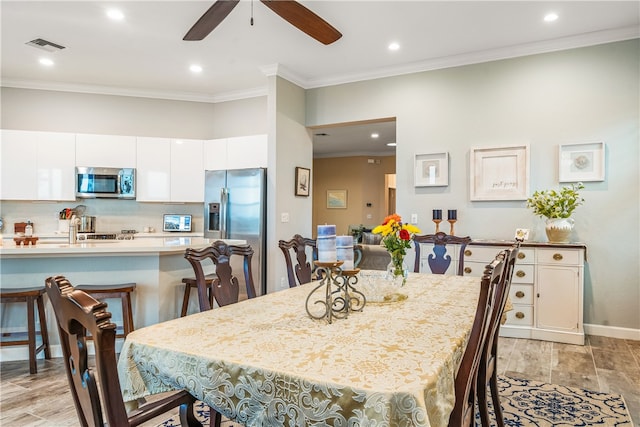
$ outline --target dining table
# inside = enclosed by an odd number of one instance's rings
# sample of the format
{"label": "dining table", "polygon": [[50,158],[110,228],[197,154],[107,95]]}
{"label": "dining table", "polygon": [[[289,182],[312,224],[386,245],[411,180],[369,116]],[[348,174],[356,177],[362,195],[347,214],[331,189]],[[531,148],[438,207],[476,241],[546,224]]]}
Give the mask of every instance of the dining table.
{"label": "dining table", "polygon": [[368,301],[362,309],[331,321],[312,318],[305,309],[305,301],[317,282],[307,284],[138,329],[127,335],[118,360],[118,371],[124,401],[133,403],[140,397],[183,388],[228,418],[247,426],[446,426],[455,401],[454,382],[471,329],[478,299],[480,277],[409,273],[405,285],[397,290],[404,297],[378,302]]}

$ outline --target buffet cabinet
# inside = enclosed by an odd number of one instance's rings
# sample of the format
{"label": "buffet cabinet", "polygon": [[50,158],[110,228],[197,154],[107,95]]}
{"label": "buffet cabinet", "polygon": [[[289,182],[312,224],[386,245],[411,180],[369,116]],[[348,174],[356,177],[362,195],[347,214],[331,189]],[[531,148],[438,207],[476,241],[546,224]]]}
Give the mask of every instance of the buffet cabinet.
{"label": "buffet cabinet", "polygon": [[[578,244],[524,243],[521,247],[516,264],[509,296],[513,309],[507,312],[507,321],[501,328],[501,336],[534,339],[584,345],[583,312],[584,264],[586,256],[586,246]],[[493,260],[499,251],[509,247],[511,243],[472,242],[465,250],[464,259],[464,275],[481,277],[485,266]]]}

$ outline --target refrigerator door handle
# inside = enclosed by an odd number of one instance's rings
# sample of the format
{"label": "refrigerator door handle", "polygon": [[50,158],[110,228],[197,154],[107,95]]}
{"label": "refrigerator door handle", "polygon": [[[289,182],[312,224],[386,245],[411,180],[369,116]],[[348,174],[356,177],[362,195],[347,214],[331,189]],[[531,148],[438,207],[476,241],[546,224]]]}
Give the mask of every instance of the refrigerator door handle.
{"label": "refrigerator door handle", "polygon": [[220,230],[222,239],[228,239],[227,224],[228,195],[228,190],[226,187],[222,187],[220,195]]}

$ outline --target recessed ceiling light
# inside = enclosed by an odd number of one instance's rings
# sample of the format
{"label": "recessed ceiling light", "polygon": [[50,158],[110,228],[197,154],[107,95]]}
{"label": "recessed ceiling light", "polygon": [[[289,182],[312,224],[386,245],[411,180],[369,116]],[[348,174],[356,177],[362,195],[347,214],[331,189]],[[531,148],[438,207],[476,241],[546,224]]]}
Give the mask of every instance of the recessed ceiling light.
{"label": "recessed ceiling light", "polygon": [[393,42],[389,44],[388,49],[392,51],[396,51],[399,50],[400,46],[397,42]]}
{"label": "recessed ceiling light", "polygon": [[122,20],[124,19],[124,15],[120,10],[116,9],[110,9],[107,11],[107,15],[110,19],[115,20]]}
{"label": "recessed ceiling light", "polygon": [[46,66],[53,66],[54,64],[54,63],[51,59],[47,58],[41,58],[40,60],[39,58],[39,63]]}
{"label": "recessed ceiling light", "polygon": [[398,145],[394,142],[389,143],[386,144],[387,146],[394,147]]}
{"label": "recessed ceiling light", "polygon": [[203,69],[200,65],[194,64],[190,66],[189,70],[195,73],[199,73],[202,72]]}
{"label": "recessed ceiling light", "polygon": [[377,133],[372,133],[371,136],[371,138],[375,138],[374,139],[379,137],[379,134]]}
{"label": "recessed ceiling light", "polygon": [[557,14],[552,12],[553,13],[549,13],[544,16],[544,21],[547,22],[552,22],[557,20],[558,19],[558,15]]}

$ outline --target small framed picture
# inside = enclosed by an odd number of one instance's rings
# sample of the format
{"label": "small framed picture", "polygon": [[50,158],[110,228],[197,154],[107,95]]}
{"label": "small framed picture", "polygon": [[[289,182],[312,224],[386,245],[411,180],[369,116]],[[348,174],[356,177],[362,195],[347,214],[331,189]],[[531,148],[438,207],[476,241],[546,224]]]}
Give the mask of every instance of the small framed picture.
{"label": "small framed picture", "polygon": [[603,141],[593,143],[567,144],[559,146],[559,182],[576,182],[599,181],[604,181],[605,177],[605,150]]}
{"label": "small framed picture", "polygon": [[448,153],[421,154],[415,154],[414,175],[414,186],[417,187],[442,186],[448,186],[449,171],[448,170]]}
{"label": "small framed picture", "polygon": [[309,196],[310,192],[310,169],[301,167],[295,167],[295,196]]}
{"label": "small framed picture", "polygon": [[327,190],[327,208],[332,209],[347,209],[347,190]]}

